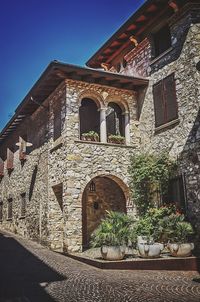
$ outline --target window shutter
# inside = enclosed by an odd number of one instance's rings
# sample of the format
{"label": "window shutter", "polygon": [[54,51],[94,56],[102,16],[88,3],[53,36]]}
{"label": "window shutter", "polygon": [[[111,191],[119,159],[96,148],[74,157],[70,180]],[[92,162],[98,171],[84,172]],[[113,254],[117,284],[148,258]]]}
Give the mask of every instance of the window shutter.
{"label": "window shutter", "polygon": [[54,140],[55,140],[61,136],[61,103],[57,104],[56,103],[57,107],[54,110]]}
{"label": "window shutter", "polygon": [[153,86],[153,95],[154,103],[155,121],[155,126],[157,127],[163,124],[164,122],[164,107],[163,100],[162,85],[162,81],[159,82]]}
{"label": "window shutter", "polygon": [[4,174],[4,162],[0,157],[0,179]]}
{"label": "window shutter", "polygon": [[176,96],[176,89],[175,85],[174,74],[171,75],[167,77],[163,80],[164,98],[166,106],[166,123],[176,119],[178,118],[178,112]]}
{"label": "window shutter", "polygon": [[14,157],[14,153],[9,149],[7,149],[7,168],[8,170],[12,170],[14,167],[13,168]]}
{"label": "window shutter", "polygon": [[19,155],[19,159],[23,161],[24,160],[26,159],[26,141],[22,138],[20,136],[20,142]]}

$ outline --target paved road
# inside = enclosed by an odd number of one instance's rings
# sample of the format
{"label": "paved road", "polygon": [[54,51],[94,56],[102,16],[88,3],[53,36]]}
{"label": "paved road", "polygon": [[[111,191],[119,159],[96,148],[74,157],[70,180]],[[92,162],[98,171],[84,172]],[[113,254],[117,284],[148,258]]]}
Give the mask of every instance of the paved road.
{"label": "paved road", "polygon": [[56,253],[52,252],[38,244],[7,233],[0,233],[0,302],[65,302],[140,302],[183,302],[200,302],[200,284],[196,283],[192,280],[194,273],[186,272],[143,271],[103,271],[78,262]]}

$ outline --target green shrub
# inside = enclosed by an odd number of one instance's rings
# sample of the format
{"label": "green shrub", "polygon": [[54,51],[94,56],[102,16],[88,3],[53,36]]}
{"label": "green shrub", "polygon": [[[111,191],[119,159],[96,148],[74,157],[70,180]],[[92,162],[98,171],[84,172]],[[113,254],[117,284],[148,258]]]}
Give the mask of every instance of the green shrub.
{"label": "green shrub", "polygon": [[130,227],[133,222],[131,218],[125,214],[117,212],[111,211],[107,211],[107,213],[106,218],[102,220],[101,224],[99,226],[93,233],[91,237],[91,245],[94,247],[99,247],[104,245],[111,246],[119,246],[128,243],[130,231]]}

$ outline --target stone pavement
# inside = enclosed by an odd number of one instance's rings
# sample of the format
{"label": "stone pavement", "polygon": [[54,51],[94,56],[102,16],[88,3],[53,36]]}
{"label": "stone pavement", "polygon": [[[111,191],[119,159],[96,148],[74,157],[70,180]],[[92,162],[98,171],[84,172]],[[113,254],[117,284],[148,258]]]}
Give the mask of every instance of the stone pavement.
{"label": "stone pavement", "polygon": [[145,271],[105,271],[94,268],[49,250],[34,242],[20,238],[21,237],[4,232],[0,234],[0,302],[65,302],[126,302],[130,301],[153,302],[200,302],[200,284],[192,281],[192,277],[197,273],[187,272]]}

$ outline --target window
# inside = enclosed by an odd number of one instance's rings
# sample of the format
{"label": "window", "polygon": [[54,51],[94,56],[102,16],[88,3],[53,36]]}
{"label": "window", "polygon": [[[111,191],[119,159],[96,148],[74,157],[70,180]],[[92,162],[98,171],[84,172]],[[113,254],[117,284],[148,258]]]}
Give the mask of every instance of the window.
{"label": "window", "polygon": [[14,152],[10,149],[8,147],[7,152],[7,170],[11,170],[9,171],[13,170],[14,166],[13,164],[14,162]]}
{"label": "window", "polygon": [[79,109],[80,125],[80,138],[83,139],[85,134],[89,132],[94,133],[94,132],[100,135],[100,113],[98,109],[99,109],[96,103],[96,102],[91,99],[87,98],[83,98],[81,105]]}
{"label": "window", "polygon": [[21,137],[19,137],[19,158],[22,162],[23,161],[26,159],[26,147],[27,137],[25,136]]}
{"label": "window", "polygon": [[176,88],[175,83],[174,74],[173,74],[155,84],[153,87],[154,108],[155,114],[155,127],[158,127],[169,122],[177,119],[178,117],[178,109],[176,97]]}
{"label": "window", "polygon": [[57,104],[56,102],[56,107],[54,107],[54,141],[58,139],[61,135],[61,103],[59,100]]}
{"label": "window", "polygon": [[12,203],[13,201],[11,197],[9,200],[8,198],[8,213],[7,217],[10,221],[12,218],[12,216],[13,212],[12,214],[13,210],[12,207]]}
{"label": "window", "polygon": [[111,102],[110,104],[109,102],[106,112],[106,117],[107,131],[107,135],[119,135],[124,136],[124,131],[125,133],[124,126],[124,120],[122,112],[122,110],[119,106],[118,104]]}
{"label": "window", "polygon": [[24,218],[26,213],[26,194],[24,193],[22,194],[21,195],[21,218]]}
{"label": "window", "polygon": [[4,175],[4,162],[0,157],[0,180]]}
{"label": "window", "polygon": [[63,211],[63,184],[61,183],[52,187],[53,190],[58,203],[60,207],[61,211]]}
{"label": "window", "polygon": [[166,25],[163,27],[155,33],[153,35],[153,44],[154,42],[153,48],[154,52],[153,57],[155,58],[160,55],[164,52],[171,47],[171,36],[170,29],[168,25]]}
{"label": "window", "polygon": [[186,210],[185,196],[184,181],[182,174],[180,177],[180,175],[174,178],[169,181],[168,191],[166,195],[166,196],[163,197],[163,201],[166,203],[175,204],[177,208],[181,210],[184,214]]}
{"label": "window", "polygon": [[3,202],[0,202],[0,221],[4,220],[3,219]]}

